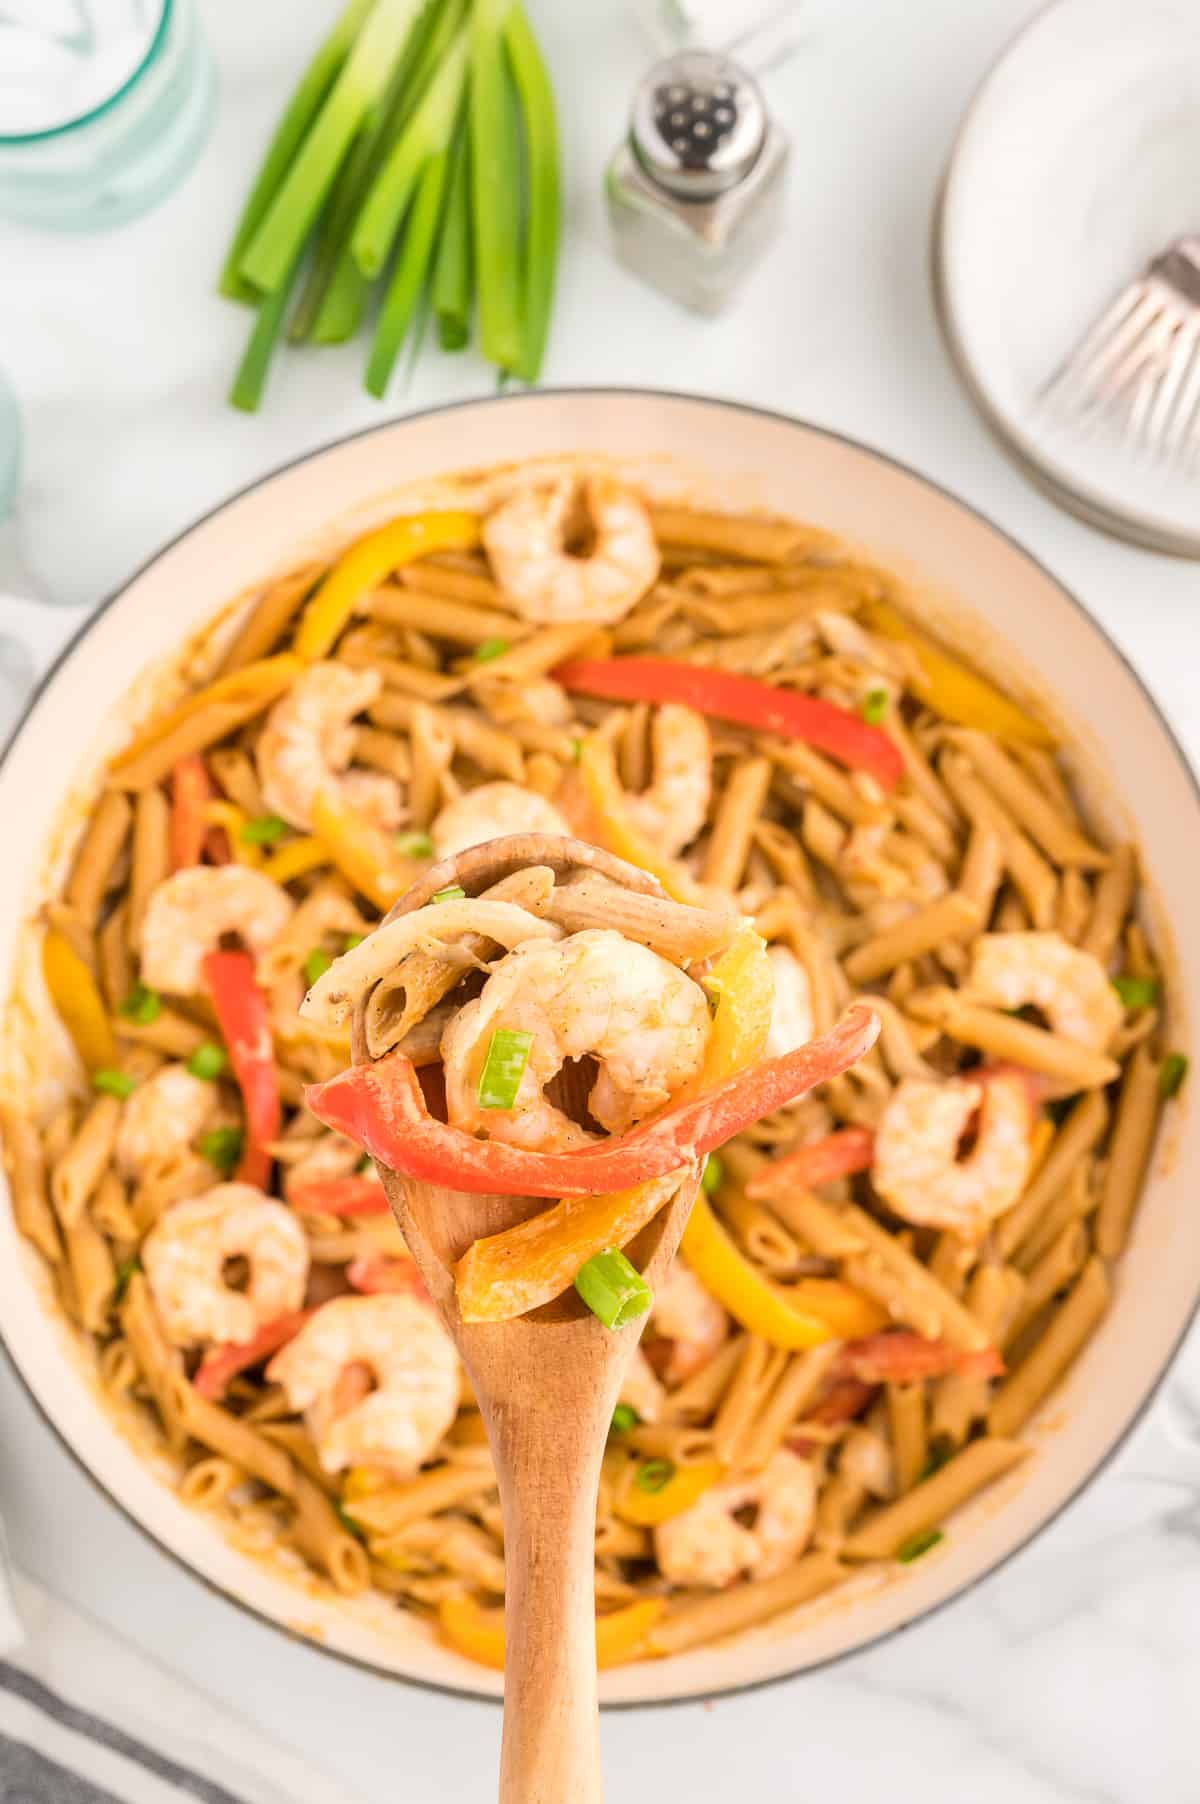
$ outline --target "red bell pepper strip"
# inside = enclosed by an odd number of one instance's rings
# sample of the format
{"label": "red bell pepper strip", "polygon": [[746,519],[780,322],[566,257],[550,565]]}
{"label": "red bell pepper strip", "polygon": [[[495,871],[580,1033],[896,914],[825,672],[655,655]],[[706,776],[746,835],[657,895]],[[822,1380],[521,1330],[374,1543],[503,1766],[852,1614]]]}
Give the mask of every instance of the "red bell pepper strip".
{"label": "red bell pepper strip", "polygon": [[382,1256],[372,1258],[363,1256],[350,1262],[346,1269],[346,1278],[352,1289],[363,1294],[407,1294],[427,1303],[431,1300],[417,1266],[411,1260]]}
{"label": "red bell pepper strip", "polygon": [[265,1189],[268,1181],[272,1162],[267,1145],[278,1137],[282,1120],[277,1071],[274,1056],[267,997],[257,983],[253,959],[242,951],[217,951],[207,955],[203,963],[206,984],[242,1097],[245,1111],[245,1139],[237,1179]]}
{"label": "red bell pepper strip", "polygon": [[845,1344],[835,1367],[840,1377],[855,1379],[864,1384],[902,1383],[954,1374],[971,1378],[995,1378],[1003,1375],[1006,1366],[994,1346],[973,1351],[957,1348],[945,1340],[927,1339],[913,1332],[889,1330]]}
{"label": "red bell pepper strip", "polygon": [[210,829],[205,816],[205,807],[213,792],[204,759],[195,753],[179,760],[173,768],[171,780],[170,852],[172,870],[177,871],[200,863]]}
{"label": "red bell pepper strip", "polygon": [[792,1052],[740,1072],[618,1137],[565,1153],[539,1153],[495,1141],[484,1141],[434,1119],[426,1110],[415,1068],[397,1052],[373,1065],[355,1067],[306,1090],[305,1103],[319,1121],[363,1146],[378,1164],[409,1177],[466,1192],[559,1197],[621,1190],[679,1169],[755,1122],[849,1068],[870,1048],[878,1034],[878,1019],[867,1006],[853,1006],[829,1033]]}
{"label": "red bell pepper strip", "polygon": [[287,1201],[297,1211],[350,1218],[388,1214],[389,1204],[382,1186],[377,1180],[365,1177],[348,1176],[298,1185],[287,1189]]}
{"label": "red bell pepper strip", "polygon": [[211,1348],[204,1356],[194,1378],[194,1387],[201,1396],[211,1401],[220,1401],[231,1379],[238,1374],[259,1364],[286,1344],[297,1334],[314,1312],[310,1309],[286,1313],[262,1325],[249,1341],[242,1343],[228,1343]]}
{"label": "red bell pepper strip", "polygon": [[835,1179],[869,1170],[874,1159],[874,1135],[871,1129],[854,1126],[838,1130],[804,1145],[764,1166],[746,1183],[746,1195],[753,1199],[776,1197],[797,1189],[808,1189]]}
{"label": "red bell pepper strip", "polygon": [[893,789],[903,773],[902,755],[887,734],[857,715],[823,699],[735,673],[651,656],[569,661],[551,673],[565,689],[595,697],[628,702],[679,703],[707,715],[784,738],[804,741],[848,767],[868,772],[887,790]]}

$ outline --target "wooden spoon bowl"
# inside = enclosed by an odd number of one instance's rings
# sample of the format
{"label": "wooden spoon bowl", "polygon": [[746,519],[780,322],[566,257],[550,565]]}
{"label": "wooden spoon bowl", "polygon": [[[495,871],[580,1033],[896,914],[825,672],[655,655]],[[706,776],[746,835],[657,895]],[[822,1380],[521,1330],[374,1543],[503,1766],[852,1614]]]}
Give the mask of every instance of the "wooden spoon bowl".
{"label": "wooden spoon bowl", "polygon": [[[505,1532],[506,1596],[506,1677],[500,1804],[598,1804],[602,1794],[599,1760],[594,1621],[594,1532],[600,1467],[620,1387],[647,1317],[617,1332],[607,1330],[572,1290],[528,1314],[500,1323],[465,1323],[459,1314],[452,1268],[475,1240],[503,1231],[548,1205],[543,1200],[511,1195],[465,1193],[405,1178],[382,1166],[380,1176],[401,1230],[442,1320],[459,1350],[479,1404],[498,1478]],[[560,878],[588,869],[641,894],[664,895],[655,878],[581,841],[521,834],[476,846],[436,865],[392,907],[388,920],[424,906],[438,890],[457,882],[470,897],[529,865],[550,866]],[[668,1271],[694,1199],[695,1184],[686,1184],[631,1244],[630,1256],[653,1287]],[[351,1040],[354,1063],[367,1063],[363,1000],[355,1011]]]}

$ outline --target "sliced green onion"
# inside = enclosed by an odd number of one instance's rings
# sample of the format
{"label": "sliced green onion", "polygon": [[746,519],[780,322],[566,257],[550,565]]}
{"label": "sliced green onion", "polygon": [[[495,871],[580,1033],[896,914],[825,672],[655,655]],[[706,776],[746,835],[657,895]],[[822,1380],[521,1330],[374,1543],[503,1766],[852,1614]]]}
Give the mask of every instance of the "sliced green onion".
{"label": "sliced green onion", "polygon": [[290,100],[272,138],[237,225],[219,281],[219,292],[231,299],[257,301],[258,291],[240,272],[240,260],[278,190],[293,159],[346,60],[346,56],[375,0],[349,0],[333,27],[316,52]]}
{"label": "sliced green onion", "polygon": [[584,741],[581,737],[574,737],[571,741],[572,758],[574,763],[578,764],[582,757]]}
{"label": "sliced green onion", "polygon": [[888,710],[889,698],[887,690],[880,688],[873,688],[867,692],[861,705],[862,718],[869,724],[878,725],[884,718]]}
{"label": "sliced green onion", "polygon": [[701,1187],[704,1192],[710,1194],[716,1192],[720,1187],[724,1179],[724,1164],[716,1154],[708,1154],[701,1175]]}
{"label": "sliced green onion", "polygon": [[624,1434],[639,1424],[641,1419],[639,1413],[632,1405],[620,1401],[614,1408],[610,1429],[611,1434]]}
{"label": "sliced green onion", "polygon": [[92,1073],[91,1080],[92,1089],[100,1093],[110,1095],[121,1100],[127,1099],[137,1087],[137,1082],[133,1077],[115,1068],[101,1068]]}
{"label": "sliced green onion", "polygon": [[116,1265],[114,1277],[115,1278],[112,1299],[114,1306],[120,1304],[124,1298],[133,1275],[143,1269],[140,1259],[135,1255],[121,1261]]}
{"label": "sliced green onion", "polygon": [[243,843],[258,845],[274,843],[286,834],[288,830],[287,823],[276,814],[248,819],[240,828],[239,837]]}
{"label": "sliced green onion", "polygon": [[524,164],[527,180],[524,250],[522,262],[522,347],[516,370],[525,382],[535,383],[541,371],[554,296],[560,225],[559,158],[557,125],[553,93],[541,52],[519,0],[512,0],[504,30],[523,128]]}
{"label": "sliced green onion", "polygon": [[366,1541],[366,1536],[364,1531],[340,1501],[334,1501],[334,1512],[343,1529],[359,1541]]}
{"label": "sliced green onion", "polygon": [[918,1482],[923,1482],[945,1466],[953,1455],[954,1449],[948,1441],[942,1440],[934,1443],[930,1450],[925,1464],[918,1478]]}
{"label": "sliced green onion", "polygon": [[434,851],[433,840],[427,832],[412,831],[397,835],[395,842],[396,848],[405,856],[415,858],[430,858]]}
{"label": "sliced green onion", "polygon": [[457,351],[465,348],[469,340],[472,293],[472,257],[470,191],[469,135],[464,123],[460,123],[456,137],[431,285],[433,307],[437,324],[439,343],[444,351]]}
{"label": "sliced green onion", "polygon": [[901,1544],[896,1553],[896,1560],[902,1564],[909,1564],[920,1558],[943,1540],[944,1536],[941,1530],[930,1528],[915,1533]]}
{"label": "sliced green onion", "polygon": [[252,413],[256,411],[261,400],[275,347],[282,327],[291,292],[299,273],[303,257],[303,246],[284,282],[274,291],[264,296],[258,306],[254,324],[229,394],[230,403],[241,411]]}
{"label": "sliced green onion", "polygon": [[201,1136],[197,1145],[202,1157],[227,1176],[235,1170],[241,1157],[243,1141],[243,1134],[241,1128],[229,1126],[212,1129]]}
{"label": "sliced green onion", "polygon": [[521,1030],[497,1029],[492,1033],[477,1087],[477,1100],[480,1108],[509,1110],[513,1108],[533,1043],[533,1033]]}
{"label": "sliced green onion", "polygon": [[305,959],[302,968],[307,984],[311,987],[332,966],[333,958],[321,948],[315,948]]}
{"label": "sliced green onion", "polygon": [[448,151],[440,150],[428,159],[419,178],[416,195],[405,230],[391,284],[381,310],[367,365],[365,387],[376,398],[383,398],[401,347],[413,321],[432,258],[449,167]]}
{"label": "sliced green onion", "polygon": [[140,981],[135,983],[119,1006],[119,1013],[125,1018],[141,1024],[149,1024],[157,1019],[161,1011],[161,998],[158,992]]}
{"label": "sliced green onion", "polygon": [[214,1081],[224,1073],[228,1066],[228,1056],[223,1047],[211,1041],[205,1041],[198,1046],[187,1061],[187,1070],[194,1076],[205,1081]]}
{"label": "sliced green onion", "polygon": [[362,944],[366,936],[359,933],[354,933],[347,936],[344,942],[343,949],[346,953],[355,949],[358,945]]}
{"label": "sliced green onion", "polygon": [[480,662],[489,662],[504,655],[510,648],[510,641],[502,637],[493,637],[482,642],[476,649],[474,655],[475,659]]}
{"label": "sliced green onion", "polygon": [[377,0],[375,4],[239,262],[239,273],[267,294],[279,290],[291,272],[354,137],[386,87],[394,65],[420,11],[422,0]]}
{"label": "sliced green onion", "polygon": [[1131,977],[1119,977],[1112,980],[1112,985],[1126,1010],[1130,1012],[1134,1012],[1151,1007],[1157,1002],[1161,993],[1161,986],[1158,980],[1154,979]]}
{"label": "sliced green onion", "polygon": [[[361,272],[370,279],[380,273],[385,265],[398,230],[421,181],[426,165],[440,154],[448,161],[466,80],[468,61],[468,34],[463,29],[448,48],[419,103],[371,187],[351,235],[350,251]],[[396,268],[403,268],[408,255],[407,233]]]}
{"label": "sliced green onion", "polygon": [[465,899],[465,890],[459,884],[450,884],[435,892],[430,899],[430,905],[443,903],[452,900]]}
{"label": "sliced green onion", "polygon": [[659,1493],[671,1482],[676,1472],[676,1464],[668,1458],[656,1458],[641,1462],[634,1475],[634,1483],[637,1489],[651,1495]]}
{"label": "sliced green onion", "polygon": [[522,243],[520,200],[522,191],[516,99],[503,36],[513,0],[475,0],[470,26],[470,77],[471,207],[481,349],[487,359],[503,371],[516,371],[523,363],[520,249]]}
{"label": "sliced green onion", "polygon": [[1187,1074],[1190,1062],[1184,1054],[1173,1052],[1166,1056],[1160,1069],[1158,1086],[1160,1095],[1165,1101],[1177,1095]]}
{"label": "sliced green onion", "polygon": [[645,1313],[654,1299],[651,1289],[622,1252],[610,1247],[595,1255],[582,1266],[575,1278],[575,1288],[588,1308],[609,1329],[618,1329]]}

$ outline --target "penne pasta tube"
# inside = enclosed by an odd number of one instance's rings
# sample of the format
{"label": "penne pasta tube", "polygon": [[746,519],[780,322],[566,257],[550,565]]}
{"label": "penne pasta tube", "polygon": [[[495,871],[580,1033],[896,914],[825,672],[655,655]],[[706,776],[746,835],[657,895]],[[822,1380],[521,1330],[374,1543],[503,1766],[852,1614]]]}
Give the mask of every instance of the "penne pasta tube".
{"label": "penne pasta tube", "polygon": [[894,1383],[886,1385],[887,1415],[892,1451],[896,1496],[904,1496],[920,1481],[928,1461],[928,1441],[926,1417],[926,1387],[923,1381],[902,1384]]}
{"label": "penne pasta tube", "polygon": [[1034,927],[1042,929],[1052,925],[1057,887],[1053,870],[1006,809],[981,782],[970,767],[965,757],[946,748],[939,760],[938,769],[944,783],[973,826],[987,827],[999,840],[1002,847],[1005,867]]}
{"label": "penne pasta tube", "polygon": [[123,902],[111,910],[98,934],[96,942],[98,973],[105,1001],[115,1015],[133,987],[134,979],[133,949],[128,931],[128,904]]}
{"label": "penne pasta tube", "polygon": [[783,564],[831,547],[836,542],[827,530],[785,521],[713,513],[651,503],[649,510],[654,535],[660,544],[717,553],[722,559],[762,564]]}
{"label": "penne pasta tube", "polygon": [[108,791],[98,801],[75,859],[65,890],[65,902],[81,923],[90,930],[96,926],[103,900],[114,879],[115,869],[133,821],[133,809],[128,797],[116,791]]}
{"label": "penne pasta tube", "polygon": [[756,1335],[749,1335],[732,1380],[716,1413],[712,1431],[714,1454],[723,1466],[732,1467],[740,1464],[742,1446],[752,1431],[761,1405],[787,1360],[787,1354]]}
{"label": "penne pasta tube", "polygon": [[[974,1273],[966,1296],[967,1305],[991,1344],[1003,1349],[1026,1292],[1026,1282],[1012,1266],[996,1264],[982,1266]],[[930,1413],[930,1431],[935,1441],[946,1442],[956,1448],[964,1443],[974,1423],[986,1415],[991,1392],[991,1381],[952,1373],[934,1383]]]}
{"label": "penne pasta tube", "polygon": [[1024,1272],[1029,1273],[1065,1226],[1082,1221],[1091,1213],[1098,1200],[1093,1181],[1093,1161],[1089,1156],[1075,1166],[1066,1182],[1034,1223],[1029,1234],[1023,1239],[1015,1255],[1015,1263]]}
{"label": "penne pasta tube", "polygon": [[753,832],[766,799],[771,779],[771,766],[766,757],[742,760],[735,764],[717,805],[703,870],[703,881],[731,892],[739,887],[752,841]]}
{"label": "penne pasta tube", "polygon": [[797,1243],[765,1205],[749,1198],[740,1189],[729,1189],[722,1196],[718,1211],[732,1229],[750,1257],[771,1275],[785,1276],[794,1270],[801,1255]]}
{"label": "penne pasta tube", "polygon": [[682,1424],[661,1422],[656,1424],[642,1423],[632,1428],[622,1438],[624,1443],[644,1456],[669,1459],[675,1466],[711,1462],[714,1456],[711,1434],[704,1429]]}
{"label": "penne pasta tube", "polygon": [[1010,1435],[1019,1431],[1079,1354],[1108,1308],[1111,1290],[1101,1258],[1093,1257],[1086,1265],[1063,1303],[1054,1311],[1044,1333],[996,1393],[988,1413],[988,1428],[991,1435]]}
{"label": "penne pasta tube", "polygon": [[214,749],[208,756],[208,765],[222,791],[249,821],[266,816],[269,812],[262,794],[256,770],[246,751],[239,747]]}
{"label": "penne pasta tube", "polygon": [[875,1296],[899,1320],[930,1339],[943,1338],[968,1351],[987,1346],[986,1337],[971,1313],[920,1262],[864,1210],[851,1203],[844,1211],[848,1223],[866,1244],[866,1251],[847,1261],[844,1274],[849,1282]]}
{"label": "penne pasta tube", "polygon": [[1096,1249],[1104,1259],[1116,1258],[1124,1248],[1130,1224],[1150,1158],[1160,1107],[1158,1062],[1145,1044],[1137,1047],[1124,1076],[1117,1108],[1096,1224]]}
{"label": "penne pasta tube", "polygon": [[843,960],[844,973],[854,985],[875,982],[906,961],[918,958],[948,942],[958,942],[973,936],[983,926],[983,915],[978,903],[962,893],[952,892],[926,906],[891,928],[862,943]]}
{"label": "penne pasta tube", "polygon": [[835,1552],[842,1548],[855,1521],[866,1504],[868,1491],[859,1478],[839,1470],[822,1487],[818,1496],[814,1540],[818,1548]]}
{"label": "penne pasta tube", "polygon": [[936,987],[916,992],[907,1001],[908,1012],[937,1023],[948,1037],[993,1055],[997,1060],[1014,1062],[1062,1081],[1073,1089],[1104,1088],[1118,1076],[1121,1068],[1112,1060],[1062,1036],[996,1010],[963,1000],[958,991]]}
{"label": "penne pasta tube", "polygon": [[841,1553],[846,1560],[890,1559],[914,1536],[940,1524],[971,1497],[1015,1467],[1027,1456],[1029,1449],[1021,1443],[991,1435],[970,1444],[935,1473],[896,1502],[882,1507],[847,1539]]}
{"label": "penne pasta tube", "polygon": [[764,1468],[782,1444],[791,1426],[812,1407],[829,1377],[840,1351],[840,1342],[830,1341],[792,1356],[769,1394],[761,1405],[754,1421],[739,1450],[739,1466],[752,1472]]}
{"label": "penne pasta tube", "polygon": [[197,1022],[163,1004],[153,1022],[144,1023],[121,1017],[113,1025],[119,1040],[151,1048],[173,1059],[187,1059],[211,1035]]}
{"label": "penne pasta tube", "polygon": [[85,1212],[72,1224],[64,1228],[64,1242],[81,1324],[88,1332],[99,1335],[106,1331],[113,1299],[116,1274],[111,1251],[105,1236]]}
{"label": "penne pasta tube", "polygon": [[406,783],[411,775],[411,757],[407,743],[395,733],[376,728],[358,726],[353,729],[353,761],[395,777],[399,782]]}
{"label": "penne pasta tube", "polygon": [[1107,1127],[1109,1116],[1108,1104],[1102,1090],[1096,1089],[1083,1096],[1058,1130],[1045,1157],[1036,1170],[1019,1202],[999,1220],[993,1231],[996,1250],[1002,1258],[1009,1259],[1026,1238],[1050,1201],[1063,1189],[1072,1171],[1098,1145]]}
{"label": "penne pasta tube", "polygon": [[390,1484],[362,1497],[345,1496],[345,1507],[356,1523],[370,1535],[390,1535],[412,1522],[450,1509],[465,1507],[470,1499],[495,1489],[495,1481],[489,1472],[476,1465],[447,1463],[430,1469],[403,1483]]}
{"label": "penne pasta tube", "polygon": [[291,1528],[292,1538],[300,1552],[315,1566],[326,1573],[339,1593],[349,1597],[367,1590],[370,1580],[367,1551],[358,1540],[344,1528],[324,1491],[302,1472],[293,1472],[291,1495],[295,1510]]}
{"label": "penne pasta tube", "polygon": [[218,675],[225,675],[266,658],[290,625],[325,569],[320,563],[311,563],[285,575],[269,585],[248,611],[242,624],[232,639],[219,668]]}
{"label": "penne pasta tube", "polygon": [[798,1237],[800,1241],[820,1257],[838,1260],[865,1252],[867,1244],[861,1233],[848,1221],[840,1208],[804,1190],[798,1189],[767,1199],[768,1206]]}
{"label": "penne pasta tube", "polygon": [[521,641],[530,635],[531,627],[509,611],[423,590],[406,582],[375,589],[367,602],[367,613],[373,619],[395,627],[415,628],[434,637],[467,646],[477,646],[491,640]]}
{"label": "penne pasta tube", "polygon": [[63,1246],[58,1224],[49,1200],[45,1156],[41,1136],[27,1115],[4,1102],[0,1107],[0,1133],[14,1216],[19,1231],[31,1241],[51,1264],[56,1264],[63,1258]]}
{"label": "penne pasta tube", "polygon": [[570,934],[592,928],[609,928],[675,962],[684,964],[711,958],[729,946],[736,923],[733,917],[723,910],[695,907],[654,896],[638,894],[593,873],[586,873],[552,889],[539,911]]}
{"label": "penne pasta tube", "polygon": [[137,793],[135,801],[130,879],[127,903],[127,934],[130,948],[136,951],[141,942],[142,923],[151,893],[170,874],[169,829],[170,811],[166,796],[159,786],[150,786]]}
{"label": "penne pasta tube", "polygon": [[60,1222],[65,1229],[78,1222],[110,1162],[121,1113],[121,1103],[114,1097],[102,1094],[92,1103],[67,1148],[52,1170],[50,1184],[51,1197]]}
{"label": "penne pasta tube", "polygon": [[1021,827],[1056,866],[1098,870],[1108,866],[1108,855],[1089,842],[1083,834],[1064,820],[1059,808],[1047,801],[1043,793],[996,739],[975,729],[959,729],[951,735],[952,742],[963,749],[980,779]]}
{"label": "penne pasta tube", "polygon": [[745,1345],[745,1337],[738,1335],[725,1342],[706,1362],[702,1367],[667,1397],[664,1407],[664,1419],[705,1418],[715,1413],[739,1365]]}
{"label": "penne pasta tube", "polygon": [[889,805],[881,799],[865,796],[847,774],[809,747],[798,741],[763,737],[761,741],[762,749],[779,769],[789,774],[800,794],[809,795],[843,821],[853,824],[874,825],[887,819]]}
{"label": "penne pasta tube", "polygon": [[977,904],[985,921],[991,912],[1002,881],[1004,868],[1003,841],[991,828],[976,823],[971,829],[958,883],[959,890]]}
{"label": "penne pasta tube", "polygon": [[241,1468],[284,1497],[295,1498],[299,1477],[285,1451],[273,1444],[247,1422],[201,1396],[181,1371],[174,1371],[169,1378],[169,1397],[173,1413],[189,1436]]}
{"label": "penne pasta tube", "polygon": [[181,1357],[166,1341],[153,1306],[147,1281],[140,1271],[130,1276],[119,1313],[122,1334],[135,1359],[161,1419],[168,1448],[179,1452],[185,1444],[187,1436],[179,1410],[174,1387],[176,1378],[183,1382]]}
{"label": "penne pasta tube", "polygon": [[1100,876],[1094,891],[1090,918],[1080,942],[1080,948],[1106,963],[1116,948],[1133,900],[1137,875],[1137,854],[1132,844],[1122,844],[1114,849],[1109,866]]}
{"label": "penne pasta tube", "polygon": [[999,1348],[1015,1343],[1044,1307],[1078,1275],[1087,1261],[1089,1250],[1089,1235],[1084,1223],[1077,1218],[1063,1226],[1038,1260],[1030,1269],[1018,1305],[1007,1321],[999,1324],[994,1339]]}
{"label": "penne pasta tube", "polygon": [[929,1261],[929,1270],[956,1297],[963,1296],[969,1274],[980,1254],[980,1246],[978,1242],[965,1239],[948,1231],[939,1234]]}
{"label": "penne pasta tube", "polygon": [[707,1597],[689,1598],[669,1608],[665,1617],[648,1632],[647,1645],[652,1654],[667,1655],[735,1634],[812,1600],[844,1580],[849,1575],[833,1553],[814,1551],[775,1577],[748,1581]]}
{"label": "penne pasta tube", "polygon": [[454,563],[448,557],[424,559],[401,567],[394,573],[402,585],[415,587],[430,596],[471,603],[498,610],[503,607],[503,596],[498,586],[477,562]]}
{"label": "penne pasta tube", "polygon": [[127,1397],[137,1382],[139,1374],[137,1361],[123,1336],[110,1340],[101,1348],[98,1363],[100,1381],[106,1391],[115,1399],[123,1399]]}
{"label": "penne pasta tube", "polygon": [[218,1455],[207,1455],[194,1462],[185,1473],[179,1484],[179,1495],[185,1503],[198,1508],[215,1508],[224,1503],[230,1492],[244,1482],[245,1474],[232,1462]]}
{"label": "penne pasta tube", "polygon": [[591,622],[575,622],[538,628],[498,657],[477,664],[464,674],[463,681],[469,689],[493,682],[510,682],[544,676],[558,665],[574,658],[584,656],[604,656],[611,641]]}

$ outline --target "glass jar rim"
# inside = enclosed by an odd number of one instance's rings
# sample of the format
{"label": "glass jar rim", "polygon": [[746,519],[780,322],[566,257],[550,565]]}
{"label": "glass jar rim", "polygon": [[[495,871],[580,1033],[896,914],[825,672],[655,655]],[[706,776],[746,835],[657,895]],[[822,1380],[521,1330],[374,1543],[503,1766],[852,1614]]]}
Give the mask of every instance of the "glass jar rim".
{"label": "glass jar rim", "polygon": [[162,10],[158,24],[139,62],[118,88],[96,106],[58,125],[34,132],[6,134],[0,132],[0,147],[18,147],[48,142],[63,137],[102,118],[121,102],[158,58],[174,13],[175,0],[162,0]]}

